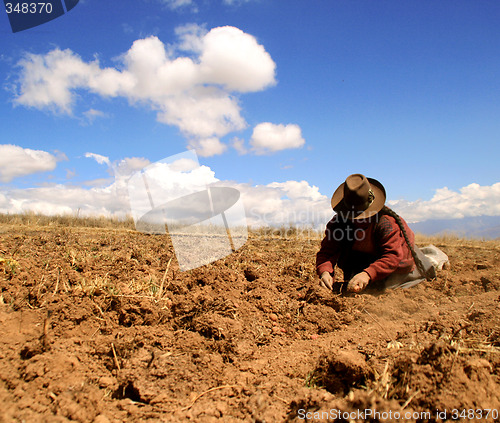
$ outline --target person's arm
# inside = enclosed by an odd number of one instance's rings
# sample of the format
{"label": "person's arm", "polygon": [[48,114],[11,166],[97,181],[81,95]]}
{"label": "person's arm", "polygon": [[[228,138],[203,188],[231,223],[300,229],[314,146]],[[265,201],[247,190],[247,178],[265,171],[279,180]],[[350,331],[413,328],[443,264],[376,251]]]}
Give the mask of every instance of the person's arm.
{"label": "person's arm", "polygon": [[325,236],[321,243],[321,247],[316,256],[316,271],[321,280],[322,285],[330,289],[332,288],[334,281],[334,268],[337,262],[339,254],[339,241],[335,239],[335,223],[333,219],[328,224],[325,232]]}
{"label": "person's arm", "polygon": [[380,257],[364,270],[368,275],[371,281],[382,280],[390,275],[399,268],[411,266],[411,262],[408,258],[409,251],[404,238],[398,225],[392,217],[383,216],[379,222],[378,233],[376,234],[377,250]]}

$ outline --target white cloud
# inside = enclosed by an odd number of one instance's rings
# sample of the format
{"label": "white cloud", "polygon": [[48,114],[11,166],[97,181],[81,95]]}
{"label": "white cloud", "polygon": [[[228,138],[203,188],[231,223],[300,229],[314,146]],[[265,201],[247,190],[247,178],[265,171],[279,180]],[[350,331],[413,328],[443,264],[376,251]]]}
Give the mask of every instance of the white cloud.
{"label": "white cloud", "polygon": [[125,217],[130,214],[130,208],[126,183],[128,177],[138,170],[142,169],[150,163],[147,159],[134,157],[130,158],[125,158],[115,163],[111,163],[107,157],[93,153],[87,153],[86,157],[95,159],[98,163],[105,164],[115,170],[114,178],[103,179],[85,182],[86,187],[59,184],[36,188],[7,190],[0,193],[0,213],[22,213],[28,211],[50,215],[67,214],[78,214],[82,216],[106,216]]}
{"label": "white cloud", "polygon": [[[74,214],[79,210],[79,215],[127,216],[130,212],[127,185],[128,178],[135,172],[148,167],[150,173],[160,172],[162,177],[156,178],[162,186],[150,187],[152,194],[157,187],[162,193],[167,192],[172,199],[189,193],[204,190],[206,185],[230,186],[239,190],[245,205],[248,223],[253,226],[272,225],[305,225],[322,229],[333,214],[330,204],[330,198],[320,193],[319,188],[304,181],[275,182],[257,186],[217,180],[213,170],[206,166],[200,166],[188,156],[166,164],[156,162],[153,167],[147,159],[134,157],[111,163],[107,157],[87,152],[86,156],[115,170],[114,179],[94,181],[94,185],[85,187],[66,185],[53,185],[36,188],[7,190],[0,191],[0,212],[19,213],[29,210],[46,214]],[[409,202],[404,200],[388,201],[388,205],[410,222],[432,219],[446,219],[485,215],[500,216],[500,182],[489,186],[481,186],[474,183],[455,191],[445,187],[437,190],[432,199]],[[54,167],[58,158],[45,152],[37,152],[19,147],[0,145],[0,179],[4,181],[20,175],[44,170],[47,163]],[[25,163],[34,160],[29,168]],[[10,162],[18,164],[10,167]],[[9,154],[9,149],[16,154]]]}
{"label": "white cloud", "polygon": [[19,213],[30,211],[46,214],[78,214],[82,216],[94,216],[98,215],[124,217],[131,214],[129,198],[129,177],[138,170],[144,170],[147,174],[150,192],[153,198],[162,198],[164,202],[194,192],[202,191],[209,185],[234,187],[240,191],[245,207],[249,224],[253,226],[298,224],[308,226],[313,224],[321,228],[332,215],[328,197],[320,194],[318,188],[310,185],[305,181],[288,181],[279,183],[275,182],[264,186],[254,186],[247,184],[237,184],[227,181],[219,181],[215,176],[215,172],[207,166],[200,166],[195,161],[184,158],[168,163],[159,162],[151,164],[146,158],[127,158],[115,163],[110,163],[107,157],[93,153],[87,153],[87,157],[95,159],[98,163],[109,164],[115,171],[114,180],[104,179],[90,181],[83,187],[67,185],[53,185],[36,188],[11,190],[0,192],[0,212]]}
{"label": "white cloud", "polygon": [[135,172],[142,169],[150,164],[150,160],[143,158],[132,157],[134,158],[126,158],[121,160],[113,166],[116,175],[122,178],[127,178]]}
{"label": "white cloud", "polygon": [[84,122],[88,124],[92,124],[97,118],[104,118],[108,116],[106,113],[95,109],[89,109],[88,111],[84,112],[83,113],[84,119],[85,117]]}
{"label": "white cloud", "polygon": [[196,13],[197,9],[196,4],[191,0],[160,0],[163,4],[167,5],[171,10],[175,10],[187,7],[191,7],[194,13],[195,11]]}
{"label": "white cloud", "polygon": [[196,160],[194,160],[190,158],[181,158],[169,164],[169,167],[172,171],[177,172],[188,172],[193,170],[200,166],[199,165]]}
{"label": "white cloud", "polygon": [[175,33],[179,40],[177,44],[174,48],[183,51],[195,53],[200,54],[203,50],[203,39],[208,31],[202,26],[195,24],[185,24],[187,25],[182,25],[175,28]]}
{"label": "white cloud", "polygon": [[328,197],[319,193],[319,189],[305,181],[287,181],[280,183],[275,182],[265,185],[254,186],[247,184],[238,184],[228,185],[228,182],[221,182],[217,185],[232,186],[240,191],[246,210],[248,224],[252,226],[283,226],[297,225],[322,229],[333,214]]}
{"label": "white cloud", "polygon": [[72,110],[74,95],[71,90],[84,86],[92,78],[96,75],[99,70],[98,64],[94,62],[88,64],[83,62],[79,57],[69,50],[63,50],[55,49],[44,55],[29,54],[17,64],[22,68],[21,72],[19,89],[21,93],[16,99],[16,103],[35,108],[48,108],[52,110],[70,114]]}
{"label": "white cloud", "polygon": [[[135,203],[145,204],[142,200],[145,196],[146,190],[144,182],[144,176],[147,181],[149,193],[152,199],[161,199],[162,204],[177,199],[186,195],[205,190],[207,185],[218,181],[213,172],[208,166],[199,166],[186,170],[178,171],[177,163],[169,164],[171,163],[156,162],[145,168],[143,174],[136,178],[133,177],[130,181],[133,185],[128,185],[127,189],[132,196]],[[146,205],[150,207],[149,200]],[[154,204],[158,205],[157,200]]]}
{"label": "white cloud", "polygon": [[200,68],[205,82],[219,84],[225,86],[228,90],[242,92],[251,92],[261,90],[275,83],[274,77],[275,73],[275,64],[263,46],[259,45],[254,37],[234,27],[227,26],[213,29],[203,39],[203,50],[200,60]]}
{"label": "white cloud", "polygon": [[47,152],[40,150],[33,150],[10,144],[0,145],[0,181],[5,182],[9,182],[15,178],[18,177],[40,172],[44,172],[54,170],[59,161],[67,158],[63,155],[55,156]]}
{"label": "white cloud", "polygon": [[[234,94],[259,91],[275,84],[275,63],[262,45],[252,36],[236,28],[227,26],[206,31],[200,27],[192,25],[178,28],[179,48],[189,53],[184,56],[175,56],[176,46],[166,47],[158,38],[153,36],[135,41],[129,50],[121,56],[122,66],[118,68],[102,68],[97,60],[86,62],[71,50],[55,49],[44,55],[28,54],[18,64],[21,69],[16,103],[25,106],[51,110],[58,113],[72,114],[75,106],[77,90],[85,90],[102,97],[124,97],[132,104],[144,106],[156,112],[158,121],[178,127],[188,139],[209,139],[222,137],[233,131],[244,129],[247,125],[241,114],[240,104]],[[215,142],[211,141],[212,147],[206,148],[206,142],[200,141],[201,151],[205,155],[212,151],[217,155],[223,149],[220,145],[215,149]],[[291,126],[285,130],[289,137],[297,137],[297,130]],[[287,139],[285,149],[298,141]],[[101,115],[99,111],[90,112],[91,119]],[[279,144],[273,151],[281,149]]]}
{"label": "white cloud", "polygon": [[110,178],[99,178],[97,179],[86,181],[83,183],[85,186],[94,187],[103,187],[110,184],[111,181]]}
{"label": "white cloud", "polygon": [[213,88],[200,87],[190,92],[192,96],[178,96],[174,98],[165,100],[164,105],[168,109],[158,112],[157,120],[163,123],[176,126],[185,134],[189,137],[193,137],[206,138],[215,135],[221,137],[232,131],[240,130],[246,128],[246,123],[240,114],[240,108],[235,99]]}
{"label": "white cloud", "polygon": [[247,154],[248,151],[246,147],[245,146],[245,142],[244,140],[237,137],[234,137],[230,145],[237,151],[239,155],[242,155]]}
{"label": "white cloud", "polygon": [[223,3],[230,6],[234,5],[238,5],[252,1],[253,0],[223,0]]}
{"label": "white cloud", "polygon": [[211,137],[213,138],[197,139],[192,141],[189,146],[194,149],[195,149],[198,155],[206,157],[221,154],[227,149],[226,145],[220,142],[219,138]]}
{"label": "white cloud", "polygon": [[292,200],[296,200],[304,198],[310,199],[314,201],[323,201],[326,197],[319,192],[319,188],[315,186],[310,186],[308,182],[303,180],[304,181],[288,181],[281,183],[275,182],[267,185],[268,187],[275,188],[279,188],[286,192],[288,198]]}
{"label": "white cloud", "polygon": [[8,209],[10,205],[9,200],[4,193],[0,192],[0,210],[8,210]]}
{"label": "white cloud", "polygon": [[105,164],[109,166],[112,166],[108,157],[93,153],[87,152],[85,155],[86,158],[91,158],[95,160],[98,164]]}
{"label": "white cloud", "polygon": [[305,144],[305,140],[302,137],[301,130],[299,126],[295,124],[284,125],[280,124],[276,125],[268,122],[263,122],[254,127],[253,133],[250,141],[253,151],[257,154],[267,154],[276,152],[281,150],[293,148],[300,148]]}
{"label": "white cloud", "polygon": [[457,192],[446,187],[437,189],[435,195],[428,201],[419,200],[411,202],[404,200],[389,201],[388,205],[403,216],[407,221],[412,222],[424,221],[431,219],[448,219],[487,215],[494,216],[500,215],[500,182],[489,186],[480,186],[479,184],[473,183],[462,188]]}
{"label": "white cloud", "polygon": [[125,217],[129,212],[127,197],[118,193],[116,183],[105,187],[88,189],[79,187],[64,185],[56,185],[37,188],[12,190],[4,194],[6,198],[3,207],[0,207],[0,212],[7,213],[22,213],[28,211],[49,215],[55,215],[76,214],[78,211],[80,216],[114,216]]}

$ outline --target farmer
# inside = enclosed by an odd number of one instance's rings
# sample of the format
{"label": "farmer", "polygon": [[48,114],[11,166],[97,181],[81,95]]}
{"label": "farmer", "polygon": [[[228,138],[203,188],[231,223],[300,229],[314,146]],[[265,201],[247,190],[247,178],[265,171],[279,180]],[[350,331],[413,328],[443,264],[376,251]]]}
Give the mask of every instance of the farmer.
{"label": "farmer", "polygon": [[[331,204],[336,214],[327,224],[324,238],[316,258],[316,267],[321,286],[331,289],[345,289],[349,292],[359,293],[367,288],[381,289],[401,287],[406,288],[418,284],[427,277],[432,278],[434,269],[426,258],[414,244],[414,235],[403,219],[385,205],[386,195],[385,190],[381,183],[374,179],[368,178],[361,174],[354,174],[347,177],[346,181],[337,188],[332,197]],[[334,268],[336,264],[344,272],[344,283],[335,284]]]}

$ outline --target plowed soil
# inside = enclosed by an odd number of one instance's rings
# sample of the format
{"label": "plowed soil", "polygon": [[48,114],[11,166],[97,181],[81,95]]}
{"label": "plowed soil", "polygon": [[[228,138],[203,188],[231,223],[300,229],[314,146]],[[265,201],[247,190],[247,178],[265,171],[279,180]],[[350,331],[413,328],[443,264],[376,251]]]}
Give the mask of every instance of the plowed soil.
{"label": "plowed soil", "polygon": [[347,296],[332,294],[319,286],[313,263],[321,239],[252,234],[244,247],[222,260],[191,271],[180,272],[168,236],[147,235],[128,230],[2,224],[0,228],[0,422],[208,422],[393,421],[498,420],[500,396],[500,243],[444,239],[433,242],[450,256],[451,268],[441,271],[436,279],[406,290]]}

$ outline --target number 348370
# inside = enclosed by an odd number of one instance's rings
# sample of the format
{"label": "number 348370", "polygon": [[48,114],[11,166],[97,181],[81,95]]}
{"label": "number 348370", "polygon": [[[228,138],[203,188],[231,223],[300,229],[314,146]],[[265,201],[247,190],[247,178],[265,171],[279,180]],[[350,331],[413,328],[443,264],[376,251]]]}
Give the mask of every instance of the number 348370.
{"label": "number 348370", "polygon": [[13,13],[20,14],[40,14],[44,13],[48,14],[52,13],[53,8],[51,3],[33,2],[29,3],[5,3],[6,8],[6,12],[9,14]]}

